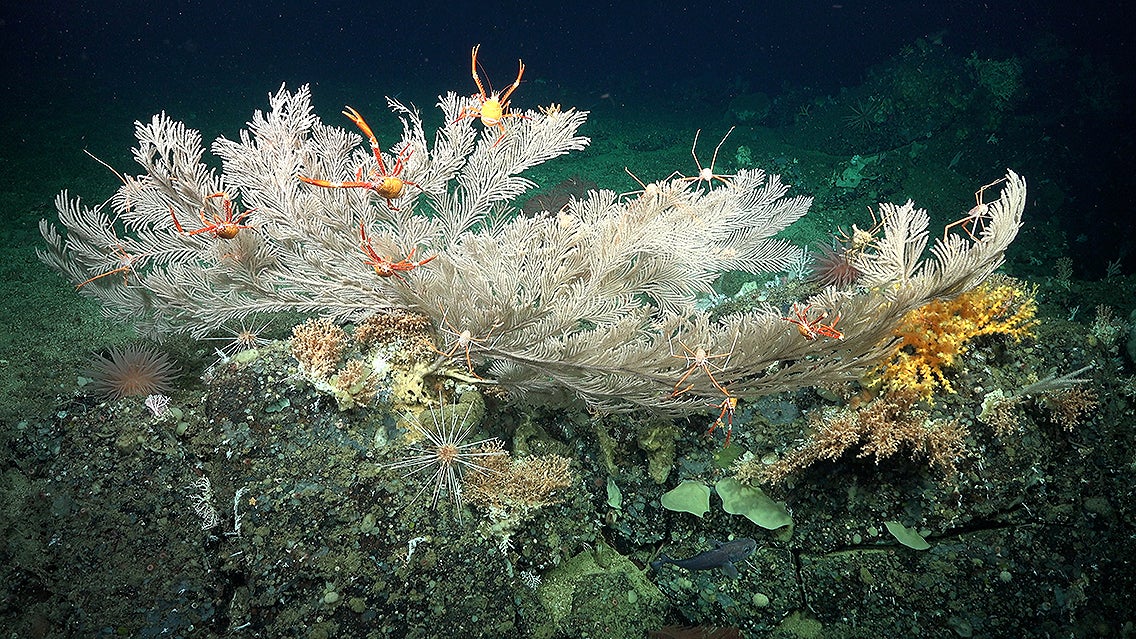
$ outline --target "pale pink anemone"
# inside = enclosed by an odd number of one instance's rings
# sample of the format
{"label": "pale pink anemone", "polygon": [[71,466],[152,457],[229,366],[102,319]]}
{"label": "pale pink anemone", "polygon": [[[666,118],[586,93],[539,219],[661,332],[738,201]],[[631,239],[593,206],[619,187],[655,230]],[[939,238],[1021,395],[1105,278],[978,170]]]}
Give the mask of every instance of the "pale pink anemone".
{"label": "pale pink anemone", "polygon": [[861,274],[850,262],[847,248],[840,246],[834,248],[824,245],[819,245],[820,253],[813,256],[811,277],[809,279],[823,286],[834,285],[841,289],[854,284]]}
{"label": "pale pink anemone", "polygon": [[89,388],[93,393],[115,399],[130,396],[145,396],[158,393],[166,394],[172,391],[171,383],[176,377],[179,371],[166,354],[142,344],[134,344],[123,347],[111,347],[106,356],[98,355],[83,374],[93,380]]}

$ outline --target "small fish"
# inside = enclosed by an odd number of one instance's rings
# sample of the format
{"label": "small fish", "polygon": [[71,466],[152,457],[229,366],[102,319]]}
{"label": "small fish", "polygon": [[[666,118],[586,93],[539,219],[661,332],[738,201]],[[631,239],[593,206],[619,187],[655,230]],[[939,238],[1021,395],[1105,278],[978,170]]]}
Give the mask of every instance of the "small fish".
{"label": "small fish", "polygon": [[732,578],[738,578],[738,572],[733,563],[746,559],[756,550],[756,541],[751,538],[740,538],[729,542],[723,543],[711,540],[715,548],[683,560],[674,560],[664,554],[650,564],[653,569],[658,569],[661,565],[669,563],[688,570],[709,570],[717,568],[722,568],[723,572]]}

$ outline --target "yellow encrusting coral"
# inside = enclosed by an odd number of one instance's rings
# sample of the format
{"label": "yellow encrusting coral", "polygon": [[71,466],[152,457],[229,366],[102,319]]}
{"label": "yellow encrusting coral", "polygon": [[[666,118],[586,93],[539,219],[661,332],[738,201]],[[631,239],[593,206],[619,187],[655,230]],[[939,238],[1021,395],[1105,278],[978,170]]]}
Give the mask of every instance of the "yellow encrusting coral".
{"label": "yellow encrusting coral", "polygon": [[1037,309],[1034,290],[1009,277],[994,277],[978,287],[950,300],[935,300],[908,313],[898,326],[894,334],[901,339],[892,356],[886,359],[876,372],[886,389],[915,391],[923,399],[930,399],[938,386],[952,393],[956,392],[944,372],[967,350],[970,340],[983,335],[1006,335],[1018,340],[1031,335],[1038,322],[1035,317]]}

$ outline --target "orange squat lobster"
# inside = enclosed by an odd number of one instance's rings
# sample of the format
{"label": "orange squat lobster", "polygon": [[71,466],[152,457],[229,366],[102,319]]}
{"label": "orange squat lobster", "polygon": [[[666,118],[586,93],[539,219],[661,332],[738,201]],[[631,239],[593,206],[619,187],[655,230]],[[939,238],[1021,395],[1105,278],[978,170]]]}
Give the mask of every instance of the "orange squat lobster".
{"label": "orange squat lobster", "polygon": [[241,229],[254,228],[242,223],[254,209],[245,210],[234,215],[234,206],[230,197],[224,192],[217,192],[204,197],[205,201],[215,198],[222,198],[223,215],[213,214],[212,220],[205,219],[205,208],[200,209],[199,214],[203,227],[193,231],[186,232],[177,218],[172,207],[170,209],[171,216],[178,232],[190,236],[202,233],[210,233],[214,238],[230,240],[234,238]]}
{"label": "orange squat lobster", "polygon": [[[393,168],[389,172],[383,159],[379,144],[372,130],[359,113],[348,105],[343,112],[367,137],[378,165],[378,169],[370,174],[369,180],[363,180],[363,167],[357,169],[355,181],[337,182],[310,178],[302,175],[298,176],[299,180],[305,183],[326,188],[360,188],[370,190],[386,200],[388,207],[397,212],[399,209],[393,205],[393,200],[401,196],[407,184],[421,189],[418,184],[399,177],[414,149],[409,144],[397,154]],[[372,181],[376,176],[381,179]]]}
{"label": "orange squat lobster", "polygon": [[807,340],[814,340],[821,336],[839,340],[844,338],[843,333],[834,328],[841,318],[838,314],[828,325],[822,322],[828,317],[827,311],[823,311],[815,318],[809,318],[810,305],[802,307],[798,304],[794,303],[792,310],[796,317],[784,317],[780,319],[797,325],[799,333]]}
{"label": "orange squat lobster", "polygon": [[406,258],[396,261],[392,261],[377,254],[366,234],[364,225],[360,223],[360,249],[365,255],[364,263],[371,266],[377,275],[384,277],[396,277],[404,284],[410,285],[401,272],[408,272],[435,259],[437,255],[432,256],[420,261],[413,261],[413,257],[417,249],[416,247],[411,249]]}
{"label": "orange squat lobster", "polygon": [[477,57],[480,44],[472,47],[472,76],[480,93],[474,98],[479,100],[478,108],[463,107],[454,122],[470,116],[479,118],[485,127],[495,127],[500,131],[500,135],[493,146],[499,144],[504,137],[506,132],[502,120],[507,117],[516,117],[525,118],[523,115],[506,112],[510,95],[518,88],[525,69],[523,61],[519,60],[519,69],[516,81],[500,94],[492,90],[487,94],[478,74],[477,65]]}

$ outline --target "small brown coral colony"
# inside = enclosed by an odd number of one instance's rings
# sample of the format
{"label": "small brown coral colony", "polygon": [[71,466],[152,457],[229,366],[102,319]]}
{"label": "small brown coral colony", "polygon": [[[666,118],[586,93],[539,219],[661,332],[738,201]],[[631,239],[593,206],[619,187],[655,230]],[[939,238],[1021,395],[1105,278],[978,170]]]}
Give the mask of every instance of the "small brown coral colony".
{"label": "small brown coral colony", "polygon": [[806,442],[769,465],[755,458],[739,462],[734,469],[738,481],[752,485],[779,482],[789,475],[818,461],[838,459],[852,448],[859,448],[858,458],[873,456],[877,464],[883,459],[905,450],[914,458],[923,458],[951,478],[957,471],[957,462],[967,453],[964,442],[969,432],[958,421],[929,419],[926,411],[916,408],[917,396],[912,393],[889,393],[857,409],[843,408],[824,412],[822,416],[814,419],[814,430]]}
{"label": "small brown coral colony", "polygon": [[304,372],[317,379],[327,379],[336,369],[347,345],[347,333],[330,319],[310,319],[293,328],[290,345],[292,354],[300,364]]}
{"label": "small brown coral colony", "polygon": [[484,506],[504,509],[533,508],[554,504],[562,499],[556,493],[574,483],[574,474],[570,468],[570,459],[556,455],[545,455],[517,458],[505,454],[499,439],[486,443],[485,450],[503,453],[496,456],[483,458],[481,466],[469,474],[463,483],[469,501]]}
{"label": "small brown coral colony", "polygon": [[358,323],[354,332],[354,340],[362,349],[377,344],[400,341],[404,347],[395,352],[409,359],[418,359],[431,358],[435,352],[432,335],[433,327],[428,317],[400,310],[392,310],[371,315]]}

